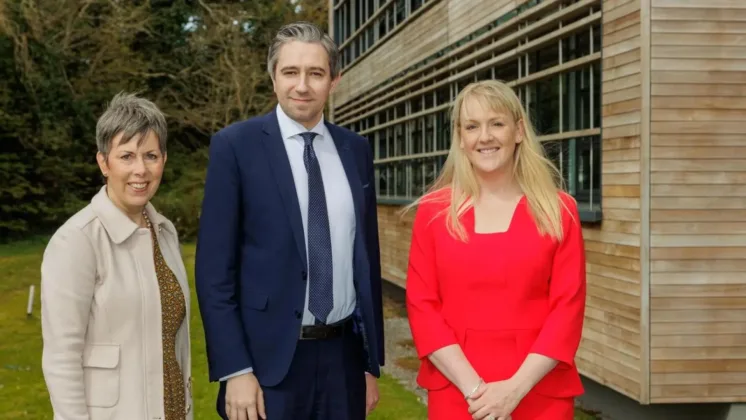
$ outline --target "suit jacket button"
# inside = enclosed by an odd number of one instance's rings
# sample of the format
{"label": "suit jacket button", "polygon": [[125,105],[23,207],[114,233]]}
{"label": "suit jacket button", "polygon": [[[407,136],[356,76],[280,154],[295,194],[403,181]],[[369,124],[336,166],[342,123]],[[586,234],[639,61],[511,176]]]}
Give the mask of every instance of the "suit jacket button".
{"label": "suit jacket button", "polygon": [[297,319],[301,319],[302,315],[302,313],[300,311],[296,310],[294,312]]}
{"label": "suit jacket button", "polygon": [[307,273],[306,271],[302,271],[302,280],[305,281],[307,280]]}

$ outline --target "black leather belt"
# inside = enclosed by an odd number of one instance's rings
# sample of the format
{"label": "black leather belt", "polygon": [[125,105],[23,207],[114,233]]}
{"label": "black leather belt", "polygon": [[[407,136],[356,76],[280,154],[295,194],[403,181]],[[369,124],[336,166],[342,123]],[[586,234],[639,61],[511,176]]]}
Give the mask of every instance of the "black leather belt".
{"label": "black leather belt", "polygon": [[320,340],[340,337],[344,335],[346,331],[351,331],[352,323],[352,318],[349,318],[338,323],[327,325],[320,325],[302,326],[299,339],[302,340]]}

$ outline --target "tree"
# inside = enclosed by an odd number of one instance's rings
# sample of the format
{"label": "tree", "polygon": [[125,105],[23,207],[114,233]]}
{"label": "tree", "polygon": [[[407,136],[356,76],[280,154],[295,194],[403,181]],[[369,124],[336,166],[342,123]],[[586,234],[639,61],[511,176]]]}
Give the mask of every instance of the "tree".
{"label": "tree", "polygon": [[[0,237],[49,232],[89,201],[102,182],[95,163],[95,124],[106,103],[119,91],[135,91],[157,103],[167,116],[169,125],[169,162],[158,202],[184,226],[196,225],[210,135],[227,124],[266,112],[276,103],[266,68],[266,54],[273,35],[280,26],[296,20],[311,20],[326,29],[326,1],[253,0],[249,1],[161,0],[4,0],[0,5],[0,174],[7,181],[0,189]],[[185,228],[189,236],[194,228]]]}

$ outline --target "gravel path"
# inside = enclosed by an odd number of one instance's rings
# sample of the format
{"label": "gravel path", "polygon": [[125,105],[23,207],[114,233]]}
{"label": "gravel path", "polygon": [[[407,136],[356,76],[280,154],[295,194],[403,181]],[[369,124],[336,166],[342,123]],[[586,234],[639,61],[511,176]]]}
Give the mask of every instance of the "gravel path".
{"label": "gravel path", "polygon": [[404,291],[397,286],[384,282],[384,297],[385,339],[386,365],[382,368],[385,373],[397,379],[405,387],[416,394],[422,403],[426,405],[426,392],[415,383],[418,363],[415,350],[413,346],[411,333],[406,315],[404,300]]}

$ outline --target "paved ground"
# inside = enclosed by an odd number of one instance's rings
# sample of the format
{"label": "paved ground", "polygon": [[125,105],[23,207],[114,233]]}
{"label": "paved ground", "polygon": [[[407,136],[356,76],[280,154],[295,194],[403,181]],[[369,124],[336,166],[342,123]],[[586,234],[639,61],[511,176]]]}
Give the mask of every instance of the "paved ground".
{"label": "paved ground", "polygon": [[404,305],[404,290],[384,281],[384,307],[386,351],[387,359],[383,371],[396,378],[411,391],[415,392],[422,402],[426,404],[426,393],[418,387],[415,381],[418,365],[418,361],[414,347]]}

